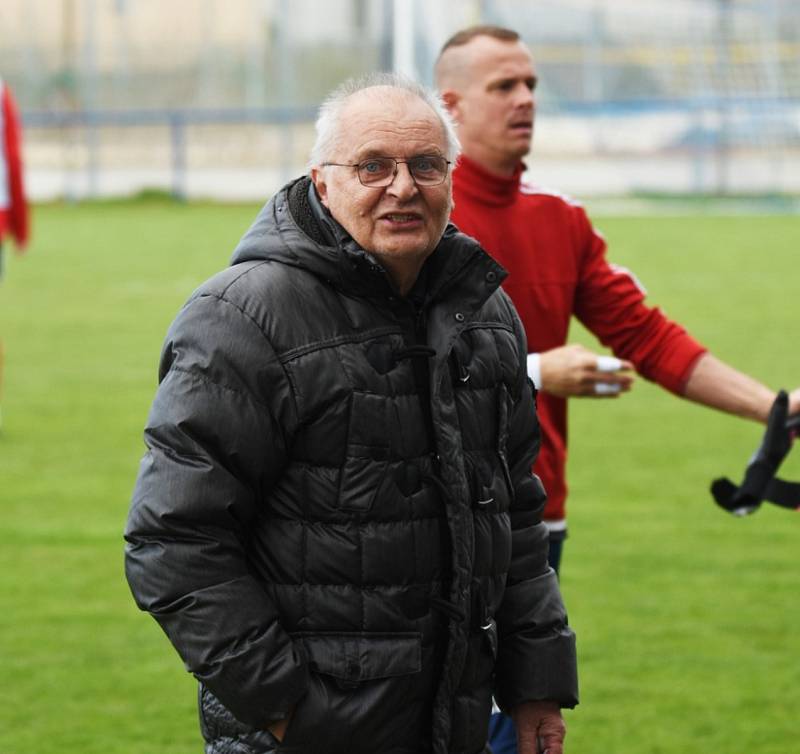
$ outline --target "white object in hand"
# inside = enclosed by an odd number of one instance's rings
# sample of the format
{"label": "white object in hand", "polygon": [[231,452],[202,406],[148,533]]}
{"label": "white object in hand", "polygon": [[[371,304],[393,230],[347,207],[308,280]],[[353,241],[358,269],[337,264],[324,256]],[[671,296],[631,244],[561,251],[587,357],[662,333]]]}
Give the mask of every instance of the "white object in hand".
{"label": "white object in hand", "polygon": [[619,371],[622,367],[621,359],[611,356],[602,355],[597,357],[597,370],[603,372],[614,372]]}
{"label": "white object in hand", "polygon": [[594,384],[594,393],[600,395],[607,395],[619,393],[621,389],[621,385],[618,383],[613,383],[599,382]]}

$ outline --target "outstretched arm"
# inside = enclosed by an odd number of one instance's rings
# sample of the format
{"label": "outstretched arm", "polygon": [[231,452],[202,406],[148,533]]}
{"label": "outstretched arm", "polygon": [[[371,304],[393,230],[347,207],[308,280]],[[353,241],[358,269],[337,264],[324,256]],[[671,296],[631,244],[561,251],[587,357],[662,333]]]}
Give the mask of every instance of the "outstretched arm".
{"label": "outstretched arm", "polygon": [[[765,423],[777,393],[753,378],[739,371],[708,353],[699,358],[688,379],[683,394],[685,398],[722,411]],[[800,387],[789,393],[789,415],[800,412]]]}

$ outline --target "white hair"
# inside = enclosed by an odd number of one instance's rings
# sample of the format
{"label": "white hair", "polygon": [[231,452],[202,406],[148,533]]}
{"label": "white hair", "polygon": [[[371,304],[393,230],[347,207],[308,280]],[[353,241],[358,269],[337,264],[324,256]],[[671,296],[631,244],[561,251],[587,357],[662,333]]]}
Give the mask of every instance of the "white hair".
{"label": "white hair", "polygon": [[445,135],[447,160],[454,163],[461,150],[453,120],[437,93],[405,76],[393,73],[377,72],[349,79],[334,89],[321,104],[315,126],[316,130],[316,139],[311,151],[308,165],[309,169],[321,165],[332,158],[336,146],[346,129],[346,125],[340,122],[342,113],[348,100],[356,93],[375,87],[391,87],[418,98],[431,107],[442,126]]}

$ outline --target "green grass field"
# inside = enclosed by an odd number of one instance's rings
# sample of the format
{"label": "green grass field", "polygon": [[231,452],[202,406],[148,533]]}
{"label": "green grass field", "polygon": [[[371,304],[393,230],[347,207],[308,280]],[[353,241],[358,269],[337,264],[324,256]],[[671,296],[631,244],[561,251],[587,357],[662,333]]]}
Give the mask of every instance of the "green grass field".
{"label": "green grass field", "polygon": [[[37,208],[34,215],[35,240],[27,258],[9,258],[0,293],[0,332],[7,351],[0,450],[0,652],[4,677],[0,689],[0,753],[5,754],[195,754],[202,750],[197,727],[194,684],[153,620],[136,610],[123,578],[121,534],[142,445],[141,432],[156,383],[156,366],[164,330],[194,286],[222,266],[258,209],[254,206],[177,205],[147,201]],[[723,473],[738,478],[761,435],[760,427],[687,404],[640,380],[632,394],[616,401],[573,401],[571,415],[571,532],[562,575],[563,590],[579,640],[582,703],[568,718],[567,751],[576,754],[789,754],[800,751],[795,703],[800,681],[798,657],[800,516],[768,507],[748,519],[736,519],[716,509],[707,490],[710,479]],[[632,267],[649,289],[651,302],[664,308],[721,356],[776,387],[799,384],[797,272],[799,220],[791,216],[662,216],[597,218],[612,247],[611,260]],[[785,466],[784,476],[800,480],[800,451]],[[576,327],[575,339],[593,342]]]}

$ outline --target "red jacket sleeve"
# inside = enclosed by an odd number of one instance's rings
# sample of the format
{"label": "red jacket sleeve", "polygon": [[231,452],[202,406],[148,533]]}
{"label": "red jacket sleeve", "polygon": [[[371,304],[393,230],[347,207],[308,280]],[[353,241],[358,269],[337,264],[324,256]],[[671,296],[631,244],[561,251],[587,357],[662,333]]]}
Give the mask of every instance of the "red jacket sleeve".
{"label": "red jacket sleeve", "polygon": [[4,141],[3,148],[7,166],[10,202],[9,213],[9,228],[17,244],[21,248],[27,244],[29,237],[29,212],[25,195],[21,149],[21,128],[17,108],[10,91],[6,85],[2,87],[2,103],[4,127]]}
{"label": "red jacket sleeve", "polygon": [[581,273],[575,295],[575,313],[579,320],[619,357],[632,361],[641,375],[676,393],[681,393],[692,367],[706,349],[685,331],[683,327],[667,318],[658,308],[648,306],[644,303],[645,293],[633,274],[627,269],[609,264],[606,257],[606,245],[604,239],[592,227],[583,209],[576,206],[576,231],[584,238],[582,243],[584,258],[580,267]]}

